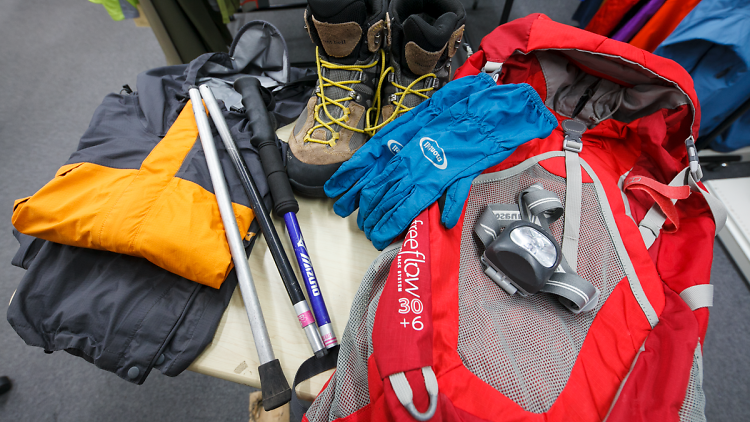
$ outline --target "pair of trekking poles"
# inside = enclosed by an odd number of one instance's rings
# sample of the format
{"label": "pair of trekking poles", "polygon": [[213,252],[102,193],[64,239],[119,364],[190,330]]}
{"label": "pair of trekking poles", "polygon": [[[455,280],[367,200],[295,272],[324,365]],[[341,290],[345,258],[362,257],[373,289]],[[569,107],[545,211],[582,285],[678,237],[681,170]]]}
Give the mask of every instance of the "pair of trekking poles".
{"label": "pair of trekking poles", "polygon": [[328,313],[320,291],[296,216],[299,206],[294,196],[276,144],[275,127],[269,115],[261,93],[262,87],[255,77],[245,77],[234,81],[234,89],[241,94],[246,116],[252,129],[252,144],[258,151],[275,206],[274,211],[284,218],[295,253],[312,305],[315,316],[314,319],[273,223],[268,215],[261,196],[235,144],[221,110],[209,86],[205,84],[189,90],[190,97],[210,175],[237,275],[239,285],[251,327],[260,362],[259,370],[264,409],[269,411],[290,401],[292,392],[273,352],[229,194],[204,106],[204,101],[237,173],[250,200],[252,209],[264,236],[298,318],[316,357],[323,357],[328,349],[337,345]]}

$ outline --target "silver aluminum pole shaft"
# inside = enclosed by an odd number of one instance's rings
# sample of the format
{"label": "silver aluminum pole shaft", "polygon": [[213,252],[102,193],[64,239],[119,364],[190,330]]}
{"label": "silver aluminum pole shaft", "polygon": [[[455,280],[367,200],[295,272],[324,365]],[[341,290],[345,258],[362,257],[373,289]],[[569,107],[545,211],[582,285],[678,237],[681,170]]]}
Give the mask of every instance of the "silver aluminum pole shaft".
{"label": "silver aluminum pole shaft", "polygon": [[235,217],[222,169],[218,157],[208,119],[203,104],[199,90],[192,87],[189,92],[201,141],[222,220],[236,271],[238,282],[252,330],[254,340],[261,365],[271,361],[275,359],[260,305],[251,274],[247,258]]}
{"label": "silver aluminum pole shaft", "polygon": [[[232,157],[238,172],[244,172],[244,167],[231,134],[230,130],[222,114],[219,106],[209,86],[204,84],[199,87],[199,90],[223,142],[225,147]],[[325,346],[313,318],[307,302],[300,292],[300,300],[293,304],[294,309],[303,328],[314,353],[319,357],[325,354]],[[267,242],[271,248],[271,233],[268,235],[264,232]],[[262,218],[260,210],[256,212],[256,218]],[[248,181],[250,175],[246,175]],[[263,226],[261,222],[261,230]]]}

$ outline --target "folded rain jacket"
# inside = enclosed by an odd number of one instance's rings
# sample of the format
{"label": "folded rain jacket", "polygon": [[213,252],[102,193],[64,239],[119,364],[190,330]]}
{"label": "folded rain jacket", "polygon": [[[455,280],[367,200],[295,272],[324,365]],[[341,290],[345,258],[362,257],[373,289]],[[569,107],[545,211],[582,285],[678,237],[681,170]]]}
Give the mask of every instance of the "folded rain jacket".
{"label": "folded rain jacket", "polygon": [[[14,232],[21,245],[12,264],[27,269],[8,308],[7,319],[19,336],[29,345],[42,348],[48,352],[64,350],[137,385],[143,383],[153,367],[170,376],[176,376],[186,369],[212,340],[219,322],[237,284],[235,272],[231,270],[219,289],[196,283],[159,267],[142,258],[106,251],[59,244]],[[82,142],[73,157],[88,163],[95,162],[107,164],[135,162],[139,136],[154,144],[169,130],[184,104],[185,89],[191,70],[199,69],[192,64],[158,68],[141,74],[138,79],[138,92],[134,94],[113,94],[107,97],[94,120],[97,125],[105,124],[114,132],[109,142]],[[269,85],[276,83],[269,75],[277,66],[271,58],[285,50],[280,34],[267,24],[254,22],[239,37],[238,45],[248,41],[253,48],[244,47],[234,55],[254,57],[255,66],[244,71],[254,73]],[[295,81],[277,92],[274,114],[278,122],[291,122],[301,111],[312,90]],[[237,144],[266,203],[270,206],[270,195],[247,132],[240,133],[233,129]],[[222,142],[216,144],[236,208],[247,207],[245,195],[229,163]],[[200,181],[208,180],[207,167],[187,158],[186,163],[194,164]],[[200,59],[204,69],[227,55]],[[242,125],[235,113],[227,113],[235,128]],[[199,141],[187,156],[202,154]],[[103,133],[103,129],[91,128],[83,139],[91,139],[91,133]],[[258,233],[257,222],[252,222],[249,232]],[[255,238],[245,243],[248,253]],[[103,153],[109,149],[115,149],[108,156]],[[185,237],[189,245],[191,240],[188,232]],[[230,78],[240,75],[226,74]]]}
{"label": "folded rain jacket", "polygon": [[121,254],[58,244],[14,232],[21,245],[12,263],[27,270],[9,305],[7,318],[13,328],[28,345],[42,348],[47,353],[63,350],[135,384],[142,384],[154,367],[169,376],[177,376],[189,366],[212,340],[219,322],[237,284],[237,278],[233,270],[219,290],[193,282],[162,269],[144,259]]}
{"label": "folded rain jacket", "polygon": [[[288,83],[289,71],[285,41],[271,24],[257,22],[246,25],[239,33],[229,53],[206,53],[187,65],[153,69],[138,76],[136,93],[129,95],[110,94],[98,108],[76,151],[58,171],[54,179],[32,196],[17,200],[14,205],[13,225],[21,233],[62,244],[109,251],[144,258],[158,266],[190,280],[216,288],[225,280],[232,267],[231,257],[187,93],[190,86],[207,83],[212,86],[215,96],[233,109],[241,107],[241,96],[230,87],[233,79],[250,74],[258,77],[264,86],[270,88]],[[216,137],[239,228],[244,237],[254,216],[228,154],[222,154],[220,138]],[[255,180],[264,180],[263,174],[250,141],[252,134],[246,130],[247,122],[243,113],[224,109],[224,116]]]}

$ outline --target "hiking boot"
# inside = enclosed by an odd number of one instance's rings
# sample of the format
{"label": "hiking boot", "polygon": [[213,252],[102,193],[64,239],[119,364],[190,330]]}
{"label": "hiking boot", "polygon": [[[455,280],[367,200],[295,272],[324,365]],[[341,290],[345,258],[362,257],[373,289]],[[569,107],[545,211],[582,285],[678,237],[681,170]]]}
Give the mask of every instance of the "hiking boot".
{"label": "hiking boot", "polygon": [[370,128],[373,133],[403,113],[418,105],[430,97],[435,91],[449,82],[451,71],[451,60],[461,43],[466,15],[461,0],[392,0],[389,7],[389,37],[390,53],[388,66],[383,72],[379,114],[375,120],[379,122],[378,126]]}
{"label": "hiking boot", "polygon": [[369,138],[366,126],[368,111],[379,99],[377,88],[385,58],[382,48],[385,38],[387,0],[309,0],[305,15],[305,23],[316,50],[318,81],[313,95],[297,121],[290,137],[287,158],[287,170],[291,184],[301,194],[324,197],[323,185],[344,161],[348,160]]}

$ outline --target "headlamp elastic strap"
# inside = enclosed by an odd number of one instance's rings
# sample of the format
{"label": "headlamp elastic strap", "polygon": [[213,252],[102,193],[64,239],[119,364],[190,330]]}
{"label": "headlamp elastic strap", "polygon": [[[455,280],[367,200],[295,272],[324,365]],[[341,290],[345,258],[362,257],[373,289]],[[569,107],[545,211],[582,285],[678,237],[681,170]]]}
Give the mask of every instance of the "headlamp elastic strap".
{"label": "headlamp elastic strap", "polygon": [[539,184],[535,184],[518,194],[518,204],[521,204],[520,208],[521,218],[526,221],[532,222],[541,226],[545,231],[549,232],[549,224],[560,218],[563,214],[563,207],[561,202],[557,196],[553,192],[546,190]]}
{"label": "headlamp elastic strap", "polygon": [[547,283],[542,287],[541,291],[557,295],[561,303],[572,312],[576,314],[592,310],[597,306],[600,292],[593,284],[581,277],[574,271],[570,267],[564,255],[556,271]]}

